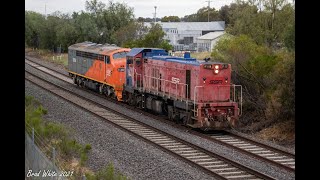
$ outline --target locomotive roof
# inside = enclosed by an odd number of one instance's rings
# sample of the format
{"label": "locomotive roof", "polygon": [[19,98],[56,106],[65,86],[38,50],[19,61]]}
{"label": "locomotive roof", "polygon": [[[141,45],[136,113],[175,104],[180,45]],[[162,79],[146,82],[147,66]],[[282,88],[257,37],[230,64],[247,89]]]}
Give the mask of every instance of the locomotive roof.
{"label": "locomotive roof", "polygon": [[127,56],[133,57],[134,56],[135,56],[141,52],[147,52],[149,53],[145,56],[163,55],[168,55],[168,54],[164,49],[156,48],[132,48],[128,54],[127,52]]}
{"label": "locomotive roof", "polygon": [[75,44],[74,44],[70,46],[69,45],[69,49],[84,51],[94,53],[100,54],[102,53],[106,53],[110,51],[116,50],[122,48],[120,47],[119,47],[114,44],[100,44],[94,43],[87,41],[84,42]]}
{"label": "locomotive roof", "polygon": [[224,64],[220,62],[212,62],[214,61],[207,62],[203,60],[198,60],[194,58],[187,58],[171,56],[152,56],[154,57],[150,57],[154,60],[161,60],[171,62],[175,62],[183,64],[190,64],[196,66],[200,66],[202,64]]}

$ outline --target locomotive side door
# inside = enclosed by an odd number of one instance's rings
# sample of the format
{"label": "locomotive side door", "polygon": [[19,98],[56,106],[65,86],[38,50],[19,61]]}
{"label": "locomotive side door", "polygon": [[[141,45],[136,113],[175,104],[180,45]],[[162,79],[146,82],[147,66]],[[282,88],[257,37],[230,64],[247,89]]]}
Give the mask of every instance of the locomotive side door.
{"label": "locomotive side door", "polygon": [[131,57],[127,57],[126,62],[126,86],[131,86],[129,87],[133,86],[133,72],[132,74],[133,70],[133,58]]}
{"label": "locomotive side door", "polygon": [[112,71],[112,65],[111,67],[110,57],[108,56],[104,56],[105,68],[105,76],[104,81],[108,83],[110,80],[111,75]]}
{"label": "locomotive side door", "polygon": [[142,53],[140,53],[134,57],[134,65],[133,63],[134,67],[133,71],[134,77],[133,75],[134,79],[134,86],[137,87],[142,87],[142,74],[143,70],[142,72],[143,64],[142,66],[143,61],[141,55],[142,57]]}
{"label": "locomotive side door", "polygon": [[190,98],[190,92],[191,78],[191,74],[190,70],[186,70],[186,80],[187,88],[185,90],[185,95],[186,97],[184,98]]}

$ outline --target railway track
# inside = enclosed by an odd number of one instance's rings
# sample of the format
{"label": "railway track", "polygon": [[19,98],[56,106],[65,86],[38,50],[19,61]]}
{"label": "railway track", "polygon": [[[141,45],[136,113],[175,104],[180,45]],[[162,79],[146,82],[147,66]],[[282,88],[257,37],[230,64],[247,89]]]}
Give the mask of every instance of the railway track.
{"label": "railway track", "polygon": [[292,154],[285,151],[280,150],[252,140],[233,134],[228,134],[226,135],[210,135],[210,137],[215,140],[214,141],[224,145],[229,146],[240,151],[245,153],[256,157],[265,161],[267,161],[278,166],[294,172],[295,170],[295,155]]}
{"label": "railway track", "polygon": [[[238,135],[232,134],[230,131],[229,134],[217,135],[209,135],[190,130],[189,127],[185,129],[190,131],[189,132],[193,134],[222,145],[243,153],[249,155],[258,159],[279,167],[287,170],[291,172],[295,172],[295,155],[285,151],[266,145]],[[35,62],[25,61],[30,65],[44,72],[54,76],[62,80],[73,84],[72,80],[66,75],[47,67],[43,67],[43,66]],[[163,122],[168,123],[173,126],[180,128],[186,128],[169,121],[163,119],[163,117],[156,116],[152,114],[137,109],[129,105],[121,104],[127,107],[125,108],[133,109],[153,118],[157,119]],[[120,103],[110,98],[107,99],[116,103]],[[94,95],[102,97],[100,94],[94,93]],[[83,89],[91,93],[93,92],[91,90]]]}
{"label": "railway track", "polygon": [[138,121],[134,119],[104,106],[103,105],[81,96],[65,88],[55,84],[37,76],[31,72],[26,70],[26,75],[25,80],[26,80],[44,89],[89,112],[103,119],[121,129],[122,129],[147,142],[158,147],[163,150],[199,169],[219,179],[273,179],[273,178],[230,160],[206,150],[202,148],[166,133]]}

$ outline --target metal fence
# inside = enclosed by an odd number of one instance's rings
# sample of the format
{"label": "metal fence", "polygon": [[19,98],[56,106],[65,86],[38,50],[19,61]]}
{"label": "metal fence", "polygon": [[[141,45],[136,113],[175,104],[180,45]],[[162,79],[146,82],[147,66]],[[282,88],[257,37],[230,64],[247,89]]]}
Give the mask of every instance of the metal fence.
{"label": "metal fence", "polygon": [[[61,176],[60,176],[62,171],[50,160],[48,158],[39,148],[35,143],[34,138],[34,130],[31,138],[26,131],[25,136],[25,179],[31,180],[38,179],[46,179],[59,180],[66,179],[65,177]],[[52,156],[53,162],[55,159],[55,151],[53,147],[52,149]]]}

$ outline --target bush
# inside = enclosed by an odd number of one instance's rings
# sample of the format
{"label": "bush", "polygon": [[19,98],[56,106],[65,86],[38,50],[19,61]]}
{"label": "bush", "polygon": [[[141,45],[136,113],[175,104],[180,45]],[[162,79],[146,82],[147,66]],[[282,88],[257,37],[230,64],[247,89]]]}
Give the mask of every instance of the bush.
{"label": "bush", "polygon": [[99,171],[94,175],[92,174],[88,174],[87,172],[86,176],[88,180],[102,180],[100,179],[107,180],[126,180],[127,178],[126,176],[122,175],[122,173],[115,171],[114,167],[112,163],[109,163],[106,167]]}
{"label": "bush", "polygon": [[[84,145],[79,144],[75,139],[71,139],[71,134],[72,130],[62,125],[57,123],[44,121],[42,118],[43,115],[47,113],[47,110],[43,108],[43,106],[31,96],[25,96],[25,114],[26,130],[30,135],[32,131],[31,129],[33,126],[36,136],[39,137],[35,139],[35,142],[41,146],[49,144],[51,146],[55,147],[59,155],[63,157],[63,159],[70,160],[73,158],[80,158],[80,165],[84,166],[88,158],[87,154],[88,154],[91,149],[91,145],[88,144]],[[39,138],[41,138],[41,143]]]}
{"label": "bush", "polygon": [[261,122],[261,126],[255,129],[259,130],[265,126],[271,124],[275,121],[281,121],[294,120],[295,98],[295,57],[294,52],[289,52],[285,50],[275,51],[265,46],[256,44],[252,39],[245,35],[240,35],[221,39],[214,48],[212,54],[211,54],[215,61],[220,61],[232,64],[232,83],[242,85],[243,89],[243,115],[240,119],[240,124],[247,125],[251,124],[254,122]]}

